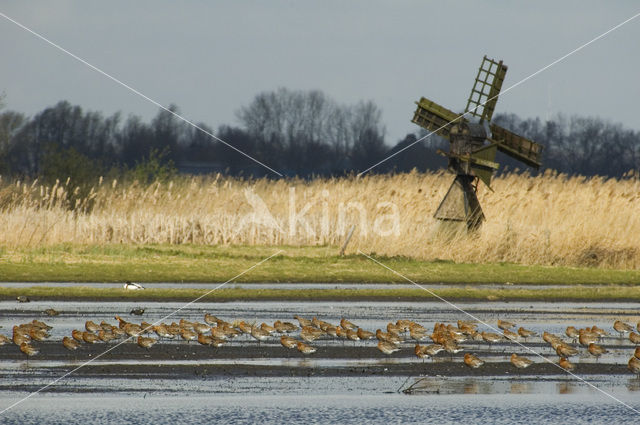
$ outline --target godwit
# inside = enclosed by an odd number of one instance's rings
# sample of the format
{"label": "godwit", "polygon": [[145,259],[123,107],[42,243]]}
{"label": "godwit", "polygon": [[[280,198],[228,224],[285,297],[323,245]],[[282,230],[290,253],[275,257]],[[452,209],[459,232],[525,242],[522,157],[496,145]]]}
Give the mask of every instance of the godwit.
{"label": "godwit", "polygon": [[192,341],[197,339],[197,333],[188,329],[182,328],[180,332],[181,337],[182,339],[188,341],[186,342]]}
{"label": "godwit", "polygon": [[297,342],[296,346],[297,346],[298,351],[305,355],[312,354],[316,352],[317,350],[316,348],[308,345],[302,342]]}
{"label": "godwit", "polygon": [[153,332],[153,325],[145,321],[142,321],[140,324],[141,329],[143,334],[148,334]]}
{"label": "godwit", "polygon": [[79,343],[75,340],[74,339],[67,336],[64,336],[62,342],[64,347],[71,351],[75,350],[79,347]]}
{"label": "godwit", "polygon": [[360,340],[356,330],[351,329],[347,329],[346,333],[347,339],[351,340],[352,341],[356,341]]}
{"label": "godwit", "polygon": [[123,329],[127,335],[131,337],[135,337],[139,336],[142,332],[142,328],[138,325],[133,323],[127,323],[124,327]]}
{"label": "godwit", "polygon": [[194,324],[193,322],[185,320],[186,319],[180,319],[179,326],[183,329],[193,330]]}
{"label": "godwit", "polygon": [[337,337],[338,335],[338,328],[343,329],[339,326],[330,326],[325,329],[325,333],[333,337]]}
{"label": "godwit", "polygon": [[567,358],[563,357],[561,357],[558,362],[558,365],[564,369],[568,371],[572,371],[575,369],[575,365],[568,360]]}
{"label": "godwit", "polygon": [[613,328],[619,333],[621,338],[625,333],[633,332],[633,328],[629,325],[628,324],[618,320],[617,319],[614,323]]}
{"label": "godwit", "polygon": [[219,319],[215,316],[208,313],[205,313],[204,317],[204,321],[208,324],[211,325],[217,324],[217,322]]}
{"label": "godwit", "polygon": [[203,345],[211,345],[213,337],[200,333],[199,332],[197,339],[198,342]]}
{"label": "godwit", "polygon": [[24,343],[28,343],[31,341],[30,337],[19,332],[13,334],[13,340],[14,344],[19,346],[23,344]]}
{"label": "godwit", "polygon": [[336,335],[338,338],[345,339],[347,338],[347,331],[340,326],[336,326],[338,327],[335,327]]}
{"label": "godwit", "polygon": [[112,332],[108,332],[101,329],[98,333],[98,338],[103,342],[108,342],[116,338],[116,337]]}
{"label": "godwit", "polygon": [[85,322],[85,328],[88,332],[92,332],[93,333],[98,331],[101,329],[102,329],[99,325],[94,322],[90,320]]}
{"label": "godwit", "polygon": [[600,337],[609,335],[604,329],[597,327],[599,326],[594,325],[591,329],[591,331],[599,335]]}
{"label": "godwit", "polygon": [[292,323],[288,322],[282,322],[278,320],[274,322],[274,327],[278,333],[288,333],[296,331],[298,327]]}
{"label": "godwit", "polygon": [[630,332],[629,335],[629,339],[633,344],[638,345],[640,344],[640,334],[634,332]]}
{"label": "godwit", "polygon": [[482,331],[481,334],[483,340],[489,343],[489,345],[501,341],[503,338],[503,336],[496,333]]}
{"label": "godwit", "polygon": [[196,322],[193,327],[194,331],[200,334],[202,334],[206,333],[210,331],[211,327],[210,325]]}
{"label": "godwit", "polygon": [[578,354],[578,350],[573,347],[572,347],[565,343],[562,343],[557,345],[555,349],[557,354],[561,357],[565,358],[566,357],[574,356]]}
{"label": "godwit", "polygon": [[56,310],[52,308],[50,308],[45,310],[44,309],[44,313],[51,317],[54,316],[58,316],[60,313]]}
{"label": "godwit", "polygon": [[357,328],[357,326],[345,318],[343,316],[340,321],[340,326],[343,328],[348,330]]}
{"label": "godwit", "polygon": [[148,349],[154,345],[157,341],[156,339],[148,337],[138,336],[137,341],[138,346]]}
{"label": "godwit", "polygon": [[518,333],[518,334],[526,340],[528,338],[533,336],[537,336],[537,333],[533,331],[525,329],[526,328],[520,327],[519,326]]}
{"label": "godwit", "polygon": [[32,346],[28,343],[24,342],[20,344],[20,350],[29,357],[39,354],[39,350]]}
{"label": "godwit", "polygon": [[282,335],[280,339],[281,345],[285,347],[285,348],[292,349],[297,347],[297,345],[298,341],[297,341],[293,338],[288,336]]}
{"label": "godwit", "polygon": [[308,326],[304,326],[301,331],[300,333],[300,337],[304,340],[308,342],[311,342],[317,339],[325,333],[321,330],[314,327]]}
{"label": "godwit", "polygon": [[504,329],[503,332],[504,337],[508,339],[513,341],[517,341],[519,337],[520,336],[516,333],[508,329]]}
{"label": "godwit", "polygon": [[245,334],[250,334],[251,332],[251,326],[245,322],[244,321],[240,321],[237,325],[238,329]]}
{"label": "godwit", "polygon": [[100,326],[103,330],[108,331],[112,331],[112,327],[114,327],[109,323],[103,320],[102,322],[101,320]]}
{"label": "godwit", "polygon": [[387,324],[387,328],[386,328],[388,333],[398,335],[404,331],[404,328],[396,325],[396,324],[390,322]]}
{"label": "godwit", "polygon": [[74,329],[73,331],[72,329],[72,338],[79,342],[84,342],[84,340],[82,336],[82,331]]}
{"label": "godwit", "polygon": [[466,327],[471,327],[475,329],[477,328],[477,323],[472,321],[458,320],[457,319],[457,324],[459,328]]}
{"label": "godwit", "polygon": [[301,317],[297,315],[293,317],[298,321],[301,328],[304,327],[309,327],[313,326],[313,324],[311,320],[304,318]]}
{"label": "godwit", "polygon": [[[215,326],[210,328],[211,335],[216,338],[225,340],[226,338],[227,340],[227,334],[225,331],[224,326]],[[255,329],[259,330],[259,327]],[[251,335],[251,330],[250,333]]]}
{"label": "godwit", "polygon": [[579,336],[579,331],[573,326],[568,326],[565,331],[565,333],[568,337],[572,338],[573,342],[575,342]]}
{"label": "godwit", "polygon": [[400,344],[401,340],[399,337],[393,334],[388,332],[386,333],[381,331],[381,329],[377,329],[376,331],[376,335],[377,339],[384,342],[388,342],[396,345]]}
{"label": "godwit", "polygon": [[161,323],[161,324],[154,326],[154,330],[157,336],[161,338],[166,338],[170,339],[174,338],[174,335],[167,329],[166,325]]}
{"label": "godwit", "polygon": [[608,350],[607,350],[603,347],[594,343],[592,343],[588,345],[588,352],[592,355],[596,357],[596,362],[602,354],[604,354],[608,353]]}
{"label": "godwit", "polygon": [[399,350],[400,348],[398,347],[394,344],[390,342],[382,340],[380,340],[377,345],[377,348],[382,352],[387,355],[390,355]]}
{"label": "godwit", "polygon": [[628,366],[629,370],[633,373],[638,374],[638,375],[640,379],[640,359],[639,359],[633,355],[629,360],[628,362]]}
{"label": "godwit", "polygon": [[410,338],[416,341],[420,341],[425,339],[428,337],[426,333],[426,329],[425,331],[420,331],[414,328],[409,327],[409,334]]}
{"label": "godwit", "polygon": [[526,368],[531,365],[533,361],[525,357],[516,355],[514,352],[511,356],[510,360],[513,365],[519,369]]}
{"label": "godwit", "polygon": [[396,321],[396,325],[401,328],[402,328],[404,332],[405,332],[409,331],[414,323],[412,321],[404,319],[399,319]]}
{"label": "godwit", "polygon": [[223,323],[222,328],[225,334],[228,338],[234,338],[241,335],[241,332],[236,329],[230,325],[228,324],[224,324]]}
{"label": "godwit", "polygon": [[444,341],[443,347],[445,351],[451,355],[452,358],[454,353],[455,354],[456,354],[464,350],[463,349],[463,348],[457,345],[457,343],[453,340],[449,339]]}
{"label": "godwit", "polygon": [[267,324],[263,322],[260,326],[260,329],[263,331],[267,332],[268,334],[272,334],[276,332],[276,328]]}
{"label": "godwit", "polygon": [[126,332],[122,329],[118,327],[113,326],[111,329],[111,331],[114,335],[117,338],[124,337],[126,334]]}
{"label": "godwit", "polygon": [[578,341],[580,345],[587,346],[598,341],[598,335],[589,331],[581,330],[579,333]]}
{"label": "godwit", "polygon": [[120,317],[120,316],[117,315],[113,317],[118,321],[118,324],[119,328],[124,329],[124,327],[130,322],[128,322]]}
{"label": "godwit", "polygon": [[11,341],[7,336],[0,334],[0,345],[4,345],[11,342]]}
{"label": "godwit", "polygon": [[213,337],[211,345],[214,347],[220,347],[227,343],[227,341]]}
{"label": "godwit", "polygon": [[32,319],[31,325],[47,330],[47,331],[52,329],[52,327],[41,321],[34,319],[33,321]]}
{"label": "godwit", "polygon": [[251,336],[259,342],[266,340],[269,336],[270,334],[260,328],[253,326],[251,332]]}
{"label": "godwit", "polygon": [[559,341],[562,339],[556,335],[549,333],[545,331],[542,337],[544,341],[550,344],[552,344],[553,341]]}
{"label": "godwit", "polygon": [[361,340],[369,340],[374,338],[375,336],[376,335],[372,332],[367,331],[361,328],[358,328],[357,332],[358,336]]}
{"label": "godwit", "polygon": [[419,358],[424,360],[424,359],[429,357],[425,350],[426,347],[421,346],[420,344],[416,344],[414,348],[414,354]]}
{"label": "godwit", "polygon": [[514,323],[507,321],[505,321],[498,319],[497,324],[499,328],[503,330],[512,328],[516,326]]}
{"label": "godwit", "polygon": [[424,352],[428,355],[433,358],[435,355],[444,350],[443,346],[439,344],[432,344],[425,347],[423,347]]}
{"label": "godwit", "polygon": [[130,282],[132,281],[127,281],[123,284],[123,288],[126,290],[141,290],[145,289],[142,285],[135,283]]}
{"label": "godwit", "polygon": [[92,333],[88,332],[83,332],[82,335],[84,342],[91,344],[93,344],[99,341],[98,336]]}
{"label": "godwit", "polygon": [[476,369],[474,368],[478,368],[483,365],[484,365],[485,362],[474,355],[469,353],[466,353],[464,357],[464,363],[471,368]]}
{"label": "godwit", "polygon": [[29,332],[29,335],[31,339],[37,341],[41,341],[49,337],[49,334],[43,329],[31,328]]}
{"label": "godwit", "polygon": [[636,347],[634,351],[634,355],[635,357],[640,359],[640,347]]}

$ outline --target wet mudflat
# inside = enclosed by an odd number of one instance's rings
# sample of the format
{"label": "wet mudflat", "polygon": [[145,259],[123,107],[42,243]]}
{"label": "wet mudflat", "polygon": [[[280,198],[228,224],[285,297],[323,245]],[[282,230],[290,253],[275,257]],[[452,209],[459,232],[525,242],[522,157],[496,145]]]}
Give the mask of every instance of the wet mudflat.
{"label": "wet mudflat", "polygon": [[[612,333],[601,342],[610,352],[596,361],[582,347],[573,359],[576,374],[616,399],[603,394],[545,361],[557,362],[557,355],[538,337],[520,341],[525,347],[506,341],[490,345],[481,340],[462,343],[463,352],[452,355],[443,352],[424,362],[413,355],[414,341],[401,343],[401,350],[387,357],[376,348],[376,341],[344,341],[326,337],[312,343],[318,352],[307,356],[280,346],[277,336],[260,343],[244,335],[219,348],[181,341],[161,341],[147,350],[131,342],[85,345],[71,353],[59,342],[74,329],[83,329],[86,320],[115,322],[116,313],[133,322],[178,321],[182,319],[202,322],[204,313],[210,313],[228,321],[239,319],[258,324],[284,320],[295,322],[292,316],[315,317],[337,324],[343,316],[367,330],[385,329],[388,322],[409,318],[431,329],[435,322],[455,323],[456,319],[468,319],[462,313],[439,302],[269,302],[197,303],[165,318],[183,303],[144,303],[145,313],[140,317],[128,314],[139,303],[115,302],[32,302],[25,305],[6,300],[0,303],[0,333],[11,335],[11,326],[38,318],[53,326],[49,340],[36,343],[41,353],[28,359],[13,345],[0,346],[0,411],[72,371],[74,372],[0,416],[2,423],[110,423],[119,422],[148,423],[253,422],[278,423],[287,422],[326,423],[399,422],[444,423],[460,421],[502,423],[525,422],[556,423],[571,415],[573,423],[637,423],[640,416],[614,399],[640,408],[640,380],[627,370],[626,363],[634,346],[626,339],[618,338],[611,326],[616,319],[636,324],[640,317],[636,304],[512,303],[460,303],[460,307],[494,327],[498,318],[509,320],[534,331],[562,334],[567,325],[582,327],[596,325]],[[523,371],[508,363],[511,353],[525,355],[535,363]],[[461,362],[465,352],[471,352],[487,362],[479,369],[470,369]],[[49,307],[61,312],[53,318],[42,314]],[[492,330],[481,324],[479,330]],[[410,395],[402,391],[412,387]]]}

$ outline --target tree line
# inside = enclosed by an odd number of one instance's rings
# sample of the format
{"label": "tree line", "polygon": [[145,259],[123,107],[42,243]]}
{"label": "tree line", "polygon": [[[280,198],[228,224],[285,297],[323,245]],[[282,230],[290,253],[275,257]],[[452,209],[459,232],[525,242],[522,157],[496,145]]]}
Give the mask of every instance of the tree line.
{"label": "tree line", "polygon": [[[64,100],[30,117],[16,111],[4,110],[0,112],[0,175],[39,177],[45,179],[71,177],[77,182],[134,169],[140,179],[152,179],[197,165],[206,171],[216,170],[231,175],[250,177],[273,176],[263,167],[164,110],[148,122],[134,115],[123,118],[121,112],[105,117],[99,112],[87,111]],[[339,104],[320,91],[295,91],[282,88],[275,91],[261,93],[237,112],[239,125],[222,125],[215,131],[203,122],[196,125],[285,175],[302,177],[343,175],[364,170],[382,159],[425,136],[426,132],[418,128],[390,148],[385,142],[385,128],[381,121],[381,110],[371,101],[362,101],[352,105]],[[628,171],[640,169],[640,133],[598,118],[556,116],[552,120],[522,119],[512,114],[496,115],[495,123],[544,145],[543,168],[573,174],[619,177]],[[437,148],[448,150],[448,142],[434,135],[418,143],[372,170],[377,173],[435,170],[446,166],[446,160],[434,154]],[[508,157],[502,157],[498,160],[512,170],[525,167]],[[173,104],[169,109],[178,113],[178,108]]]}

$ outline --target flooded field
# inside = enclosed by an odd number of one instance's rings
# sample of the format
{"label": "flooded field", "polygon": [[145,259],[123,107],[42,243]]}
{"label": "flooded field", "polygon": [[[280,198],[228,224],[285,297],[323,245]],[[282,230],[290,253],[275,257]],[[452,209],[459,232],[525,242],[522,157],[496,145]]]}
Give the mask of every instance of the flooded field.
{"label": "flooded field", "polygon": [[[41,352],[28,359],[14,344],[0,345],[0,411],[12,407],[0,415],[1,423],[208,423],[212,422],[315,423],[361,423],[366,422],[419,423],[556,423],[570,418],[573,423],[639,423],[640,380],[628,370],[626,364],[635,347],[627,338],[618,337],[612,326],[616,319],[635,325],[640,319],[640,311],[635,303],[484,303],[473,302],[459,303],[460,307],[494,328],[498,319],[508,320],[540,334],[545,331],[563,336],[568,324],[580,328],[596,325],[611,333],[599,342],[610,351],[597,360],[582,346],[571,360],[576,366],[574,373],[588,384],[554,366],[559,356],[539,337],[518,340],[519,344],[505,340],[490,345],[482,340],[470,340],[459,344],[464,350],[456,354],[438,353],[433,359],[421,360],[414,356],[414,341],[401,342],[399,351],[387,356],[375,347],[378,340],[348,341],[326,336],[310,343],[318,352],[307,356],[281,346],[277,334],[262,342],[243,334],[218,349],[193,342],[162,340],[147,350],[132,342],[87,343],[71,353],[60,342],[75,329],[84,330],[86,320],[116,324],[115,314],[132,323],[185,320],[202,322],[206,312],[226,321],[240,320],[258,324],[279,320],[297,323],[292,316],[314,317],[337,325],[343,316],[366,330],[386,329],[387,323],[403,319],[413,320],[431,330],[436,322],[452,323],[468,317],[442,302],[256,302],[196,303],[171,314],[185,305],[177,302],[85,302],[35,301],[24,303],[0,301],[0,333],[10,336],[13,325],[39,319],[52,326],[48,340],[34,343]],[[517,369],[508,361],[512,352],[525,356],[534,362],[528,369]],[[481,368],[471,369],[462,363],[463,354],[471,352],[487,362]],[[128,314],[136,307],[145,308],[142,317]],[[61,314],[51,318],[43,312],[51,307]],[[495,331],[482,323],[478,331]],[[22,400],[46,386],[41,392]]]}

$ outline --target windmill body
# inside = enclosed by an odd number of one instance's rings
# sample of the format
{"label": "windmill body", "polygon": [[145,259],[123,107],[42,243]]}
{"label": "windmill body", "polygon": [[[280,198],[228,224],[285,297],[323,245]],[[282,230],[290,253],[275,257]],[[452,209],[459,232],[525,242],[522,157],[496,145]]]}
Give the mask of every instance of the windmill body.
{"label": "windmill body", "polygon": [[476,229],[485,219],[476,195],[479,180],[490,188],[491,178],[494,172],[500,166],[495,161],[496,152],[500,151],[536,169],[541,165],[542,146],[492,123],[491,120],[508,67],[485,56],[480,67],[464,114],[457,114],[424,97],[419,100],[412,122],[449,140],[450,144],[450,152],[437,152],[449,158],[448,169],[456,176],[434,216],[437,220],[465,222],[468,229]]}

